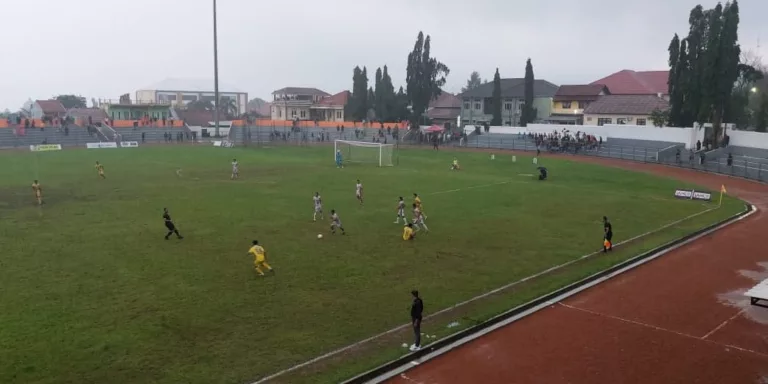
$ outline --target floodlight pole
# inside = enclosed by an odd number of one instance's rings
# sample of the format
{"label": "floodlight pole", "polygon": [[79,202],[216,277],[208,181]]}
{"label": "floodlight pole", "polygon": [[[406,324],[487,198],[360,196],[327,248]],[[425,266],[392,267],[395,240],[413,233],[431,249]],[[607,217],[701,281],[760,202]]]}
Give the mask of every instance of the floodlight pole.
{"label": "floodlight pole", "polygon": [[218,137],[219,135],[219,93],[218,70],[218,58],[217,35],[217,11],[216,0],[213,0],[213,34],[214,48],[213,52],[214,56],[214,98],[215,96],[214,105],[214,114],[215,136]]}

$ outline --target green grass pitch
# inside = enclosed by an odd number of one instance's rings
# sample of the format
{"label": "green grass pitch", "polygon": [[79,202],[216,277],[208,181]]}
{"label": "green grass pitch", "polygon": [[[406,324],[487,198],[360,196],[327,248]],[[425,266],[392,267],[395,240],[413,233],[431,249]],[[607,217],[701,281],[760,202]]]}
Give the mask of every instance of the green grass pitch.
{"label": "green grass pitch", "polygon": [[[201,147],[158,147],[129,149],[76,150],[42,153],[0,152],[0,309],[0,383],[237,383],[248,382],[408,322],[409,291],[419,289],[424,297],[427,314],[600,248],[603,215],[610,216],[618,242],[712,207],[700,202],[674,200],[672,193],[681,183],[637,173],[559,160],[541,160],[550,172],[550,180],[542,183],[522,174],[536,173],[530,158],[497,153],[495,161],[486,153],[415,150],[399,150],[398,166],[385,168],[358,164],[336,169],[331,147],[225,148]],[[410,207],[413,192],[421,194],[430,231],[407,243],[400,238],[403,226],[394,224],[397,198],[402,195]],[[325,212],[337,209],[348,236],[330,235],[328,220],[312,223],[312,196],[317,190],[323,197]],[[247,249],[254,238],[265,247],[277,275],[257,279]],[[185,240],[163,240],[162,207],[168,207]],[[45,205],[37,208],[30,185],[37,178],[44,188]],[[727,197],[717,218],[741,209],[741,202]],[[354,196],[356,178],[365,186],[365,205],[360,207]],[[240,160],[240,181],[229,181],[231,158]],[[105,165],[107,180],[100,180],[93,166],[97,160]],[[448,169],[455,155],[463,168],[455,173]],[[717,217],[695,219],[701,227]],[[321,375],[310,382],[340,379]]]}

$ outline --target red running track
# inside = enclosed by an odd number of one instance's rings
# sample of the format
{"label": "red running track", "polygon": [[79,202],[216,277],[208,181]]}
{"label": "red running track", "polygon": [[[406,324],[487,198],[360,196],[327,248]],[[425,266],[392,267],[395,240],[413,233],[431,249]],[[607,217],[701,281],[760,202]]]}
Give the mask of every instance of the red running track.
{"label": "red running track", "polygon": [[725,183],[729,193],[752,203],[758,208],[758,213],[630,271],[468,343],[409,370],[388,383],[411,384],[481,383],[486,384],[538,383],[557,384],[706,383],[719,384],[768,383],[768,309],[751,306],[742,293],[768,276],[768,224],[768,186],[742,180],[676,168],[606,159],[580,158],[579,160],[668,176],[717,189]]}

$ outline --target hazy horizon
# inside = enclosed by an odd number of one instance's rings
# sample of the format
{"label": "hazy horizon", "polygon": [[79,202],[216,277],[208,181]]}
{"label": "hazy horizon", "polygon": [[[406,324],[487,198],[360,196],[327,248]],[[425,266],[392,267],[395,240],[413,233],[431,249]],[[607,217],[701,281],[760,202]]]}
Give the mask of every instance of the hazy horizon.
{"label": "hazy horizon", "polygon": [[[289,86],[316,87],[332,94],[352,87],[352,68],[367,65],[371,87],[376,68],[387,64],[396,87],[404,84],[406,59],[420,30],[432,36],[432,54],[451,69],[445,91],[458,93],[472,71],[478,71],[484,79],[491,79],[497,66],[503,77],[523,77],[526,58],[532,58],[536,77],[560,85],[590,82],[620,70],[667,70],[667,46],[674,33],[687,35],[689,10],[698,3],[711,9],[717,2],[702,3],[694,0],[648,0],[638,4],[607,0],[587,0],[577,3],[561,0],[540,3],[482,0],[466,3],[453,0],[375,1],[330,0],[324,3],[297,1],[287,4],[238,0],[218,0],[219,80],[268,101],[273,90]],[[21,32],[2,41],[7,54],[0,79],[0,110],[16,111],[27,99],[45,99],[61,94],[78,94],[88,98],[114,99],[169,78],[213,79],[212,0],[135,0],[128,6],[101,0],[30,0],[9,2],[3,5],[5,15],[22,15],[35,9],[34,18],[14,17],[3,21],[4,29]],[[761,55],[767,50],[757,44],[763,31],[761,15],[768,12],[768,1],[740,0],[740,41],[742,48]]]}

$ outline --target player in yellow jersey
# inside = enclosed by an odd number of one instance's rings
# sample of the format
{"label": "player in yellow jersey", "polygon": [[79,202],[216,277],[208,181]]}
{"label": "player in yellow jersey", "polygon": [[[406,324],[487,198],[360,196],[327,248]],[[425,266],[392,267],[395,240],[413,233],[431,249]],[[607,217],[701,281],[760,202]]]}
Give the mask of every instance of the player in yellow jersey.
{"label": "player in yellow jersey", "polygon": [[415,206],[415,208],[418,208],[420,212],[423,219],[425,220],[427,217],[424,211],[421,200],[417,193],[414,193],[413,196],[414,196],[413,203]]}
{"label": "player in yellow jersey", "polygon": [[413,240],[415,236],[413,228],[411,223],[408,223],[404,228],[402,237],[405,241],[409,240]]}
{"label": "player in yellow jersey", "polygon": [[451,166],[451,170],[460,170],[460,168],[458,160],[455,157]]}
{"label": "player in yellow jersey", "polygon": [[97,171],[99,176],[103,179],[105,179],[106,178],[104,172],[104,166],[97,161],[96,160],[95,168]]}
{"label": "player in yellow jersey", "polygon": [[250,254],[254,256],[254,265],[255,269],[259,276],[265,276],[264,272],[261,267],[265,267],[268,272],[274,273],[274,270],[269,265],[266,261],[266,252],[263,247],[259,245],[257,240],[253,240],[252,245],[248,252]]}
{"label": "player in yellow jersey", "polygon": [[42,205],[43,204],[42,195],[42,188],[38,180],[34,180],[32,186],[32,188],[35,194],[36,199],[38,203],[38,205]]}

